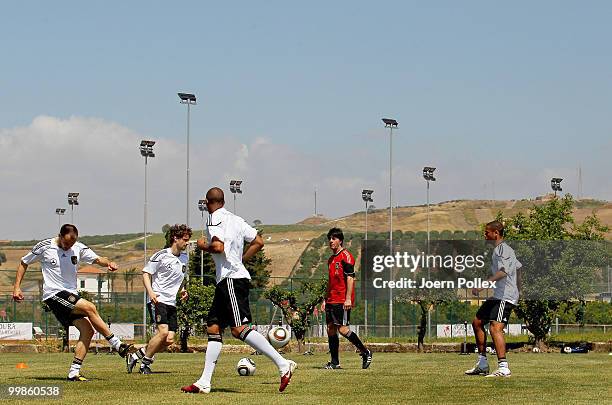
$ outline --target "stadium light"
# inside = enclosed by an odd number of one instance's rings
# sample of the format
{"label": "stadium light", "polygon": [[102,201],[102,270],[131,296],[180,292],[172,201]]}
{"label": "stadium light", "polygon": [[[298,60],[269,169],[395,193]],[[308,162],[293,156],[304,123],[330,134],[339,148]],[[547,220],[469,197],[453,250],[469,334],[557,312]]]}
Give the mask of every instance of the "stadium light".
{"label": "stadium light", "polygon": [[[367,263],[368,257],[367,249],[368,231],[368,203],[373,201],[372,195],[374,191],[373,190],[363,189],[362,192],[362,198],[365,203],[365,263]],[[368,307],[367,296],[364,300],[364,324],[366,337],[368,333]]]}
{"label": "stadium light", "polygon": [[55,211],[58,216],[58,230],[61,226],[61,216],[65,214],[66,209],[64,208],[57,208],[56,211]]}
{"label": "stadium light", "polygon": [[561,183],[563,179],[561,178],[552,178],[551,181],[551,187],[553,190],[556,198],[557,194],[557,191],[562,191]]}
{"label": "stadium light", "polygon": [[[147,174],[148,162],[148,158],[152,158],[155,157],[153,147],[156,142],[149,140],[142,140],[139,149],[142,157],[144,157],[144,229],[144,266],[146,266],[148,261],[147,252],[147,240],[148,232],[147,234],[148,196],[148,178]],[[146,331],[147,325],[146,312],[147,294],[146,289],[143,293],[143,336],[146,337]]]}
{"label": "stadium light", "polygon": [[177,93],[181,104],[187,104],[187,141],[186,174],[186,225],[189,226],[189,209],[190,203],[189,190],[190,184],[189,180],[190,172],[190,148],[189,150],[190,142],[190,107],[197,104],[195,95],[190,93]]}
{"label": "stadium light", "polygon": [[[389,216],[389,223],[390,227],[389,232],[389,239],[390,255],[393,256],[393,239],[392,235],[393,229],[393,210],[392,187],[392,143],[393,129],[398,129],[398,122],[394,119],[386,118],[382,118],[383,123],[385,124],[385,128],[389,128],[390,141],[389,144],[389,209],[390,207]],[[393,319],[393,310],[392,289],[389,289],[389,337],[393,337],[393,327],[392,323]],[[392,276],[393,269],[389,268]]]}
{"label": "stadium light", "polygon": [[233,195],[234,210],[234,214],[236,214],[236,194],[242,194],[241,186],[242,182],[241,180],[231,180],[230,183],[230,190]]}
{"label": "stadium light", "polygon": [[[198,201],[198,209],[200,210],[201,214],[201,223],[202,229],[201,233],[202,239],[204,236],[204,212],[207,211],[206,202],[208,201],[205,199],[201,199],[199,200]],[[201,270],[200,274],[202,283],[204,284],[203,263],[203,251],[200,251],[201,260],[200,261],[201,266]]]}
{"label": "stadium light", "polygon": [[429,195],[430,185],[430,181],[437,181],[433,174],[436,169],[435,167],[423,167],[423,176],[427,183],[427,242],[429,248],[430,236],[430,200]]}
{"label": "stadium light", "polygon": [[71,224],[74,224],[74,207],[75,205],[79,205],[78,199],[79,193],[75,192],[69,192],[68,195],[68,204],[70,205],[71,209]]}

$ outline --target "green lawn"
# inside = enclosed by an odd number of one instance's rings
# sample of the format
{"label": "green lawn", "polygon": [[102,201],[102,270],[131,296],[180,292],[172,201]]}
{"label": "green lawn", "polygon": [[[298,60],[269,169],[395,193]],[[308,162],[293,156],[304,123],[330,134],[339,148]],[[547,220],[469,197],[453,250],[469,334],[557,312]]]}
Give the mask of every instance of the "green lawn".
{"label": "green lawn", "polygon": [[[462,356],[455,354],[408,354],[376,353],[371,369],[360,370],[360,358],[352,353],[340,353],[344,370],[324,370],[319,367],[327,361],[327,355],[304,356],[290,355],[299,365],[293,381],[284,394],[277,393],[278,377],[275,366],[263,356],[252,356],[257,365],[257,374],[251,377],[239,377],[233,368],[242,355],[222,353],[213,381],[213,392],[207,396],[180,393],[180,387],[193,382],[200,376],[204,354],[158,354],[153,368],[156,373],[152,375],[126,374],[123,360],[116,355],[88,355],[82,372],[92,380],[86,383],[69,383],[64,380],[72,356],[68,354],[4,354],[0,355],[0,384],[22,384],[27,385],[62,384],[64,391],[61,403],[87,404],[134,403],[193,403],[213,399],[215,404],[246,402],[254,404],[294,403],[307,404],[316,403],[343,404],[435,403],[612,403],[612,356],[598,353],[566,355],[521,353],[508,356],[514,376],[504,379],[489,379],[464,376],[463,371],[473,365],[476,355]],[[28,369],[15,369],[17,362],[27,362]],[[494,357],[489,361],[494,367]]]}

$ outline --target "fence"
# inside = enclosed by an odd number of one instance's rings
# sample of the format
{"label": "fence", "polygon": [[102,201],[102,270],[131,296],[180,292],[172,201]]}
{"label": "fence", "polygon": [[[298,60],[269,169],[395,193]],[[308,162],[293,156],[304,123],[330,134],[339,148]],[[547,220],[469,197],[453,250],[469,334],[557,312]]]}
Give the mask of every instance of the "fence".
{"label": "fence", "polygon": [[[24,292],[26,299],[19,303],[12,300],[11,287],[5,283],[0,288],[0,322],[32,322],[34,327],[40,327],[46,336],[58,336],[58,323],[52,313],[45,311],[41,302],[38,283],[33,283],[30,289]],[[136,338],[142,338],[143,290],[131,292],[115,292],[101,289],[104,284],[106,273],[98,276],[98,291],[88,291],[89,299],[95,303],[102,318],[110,323],[135,323]],[[360,289],[356,288],[357,297],[355,306],[351,313],[351,324],[358,325],[360,334],[372,337],[390,337],[388,301],[382,302],[371,301],[367,303],[367,319],[365,303],[359,297]],[[478,308],[480,302],[465,300],[437,305],[426,314],[426,337],[436,337],[437,324],[461,324],[465,321],[470,322]],[[420,306],[412,302],[393,302],[393,322],[391,337],[415,337],[418,333],[422,311]],[[251,310],[254,324],[265,325],[283,321],[281,311],[275,308],[271,302],[263,297],[264,290],[260,288],[253,288],[250,293]],[[552,333],[595,331],[610,332],[610,325],[591,325],[553,324]],[[290,290],[297,290],[305,282],[317,282],[321,280],[292,277],[294,278],[271,278],[271,284],[279,285]],[[324,314],[319,311],[312,316],[311,337],[319,336],[325,323]],[[521,323],[513,313],[509,323]]]}

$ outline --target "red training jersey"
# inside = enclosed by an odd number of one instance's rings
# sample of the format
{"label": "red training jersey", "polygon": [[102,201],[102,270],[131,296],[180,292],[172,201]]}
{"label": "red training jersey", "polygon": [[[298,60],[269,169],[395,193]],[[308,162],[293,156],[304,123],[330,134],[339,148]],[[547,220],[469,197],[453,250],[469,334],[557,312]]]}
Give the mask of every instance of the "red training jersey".
{"label": "red training jersey", "polygon": [[[355,269],[354,271],[355,260],[352,254],[345,249],[344,249],[339,252],[328,259],[328,264],[329,276],[326,303],[338,303],[342,304],[346,301],[347,281],[347,277],[355,277]],[[353,288],[351,300],[354,305],[355,299],[355,288]]]}

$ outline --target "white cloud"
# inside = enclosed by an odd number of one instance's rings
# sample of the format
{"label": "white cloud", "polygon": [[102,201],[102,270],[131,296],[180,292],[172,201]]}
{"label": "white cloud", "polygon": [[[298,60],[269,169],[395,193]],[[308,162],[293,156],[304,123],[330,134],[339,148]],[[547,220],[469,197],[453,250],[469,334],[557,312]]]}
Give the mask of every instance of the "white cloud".
{"label": "white cloud", "polygon": [[[83,235],[140,232],[143,226],[144,162],[138,151],[139,140],[149,138],[119,124],[96,118],[72,117],[65,119],[40,115],[27,126],[0,130],[0,182],[2,189],[0,204],[0,239],[25,239],[46,237],[57,233],[57,217],[54,213],[57,207],[67,207],[66,196],[70,191],[80,192],[80,204],[75,211],[75,221]],[[237,212],[249,221],[259,219],[266,223],[294,223],[314,213],[314,189],[317,185],[318,212],[331,217],[338,217],[363,209],[360,192],[364,188],[374,188],[374,204],[381,209],[388,204],[388,167],[383,156],[373,156],[381,151],[363,142],[339,148],[322,146],[316,157],[260,136],[248,144],[231,137],[200,137],[195,133],[192,138],[190,166],[191,190],[190,218],[192,227],[200,228],[200,215],[196,203],[212,185],[226,189],[229,210],[233,208],[232,196],[228,191],[228,181],[233,178],[242,179],[244,193],[237,198]],[[397,205],[422,204],[425,200],[425,183],[421,176],[422,166],[433,164],[439,180],[431,186],[431,202],[464,198],[491,198],[494,190],[496,198],[527,198],[549,192],[549,178],[555,175],[566,178],[563,189],[575,193],[575,168],[536,168],[513,165],[511,161],[496,161],[475,156],[458,156],[438,162],[413,149],[410,153],[398,150],[394,158],[394,200]],[[156,139],[155,158],[149,160],[149,230],[159,231],[164,223],[185,222],[186,211],[185,188],[185,145],[170,139]],[[596,171],[584,165],[584,194],[602,198],[612,198],[605,170]],[[69,210],[64,220],[71,220]]]}

